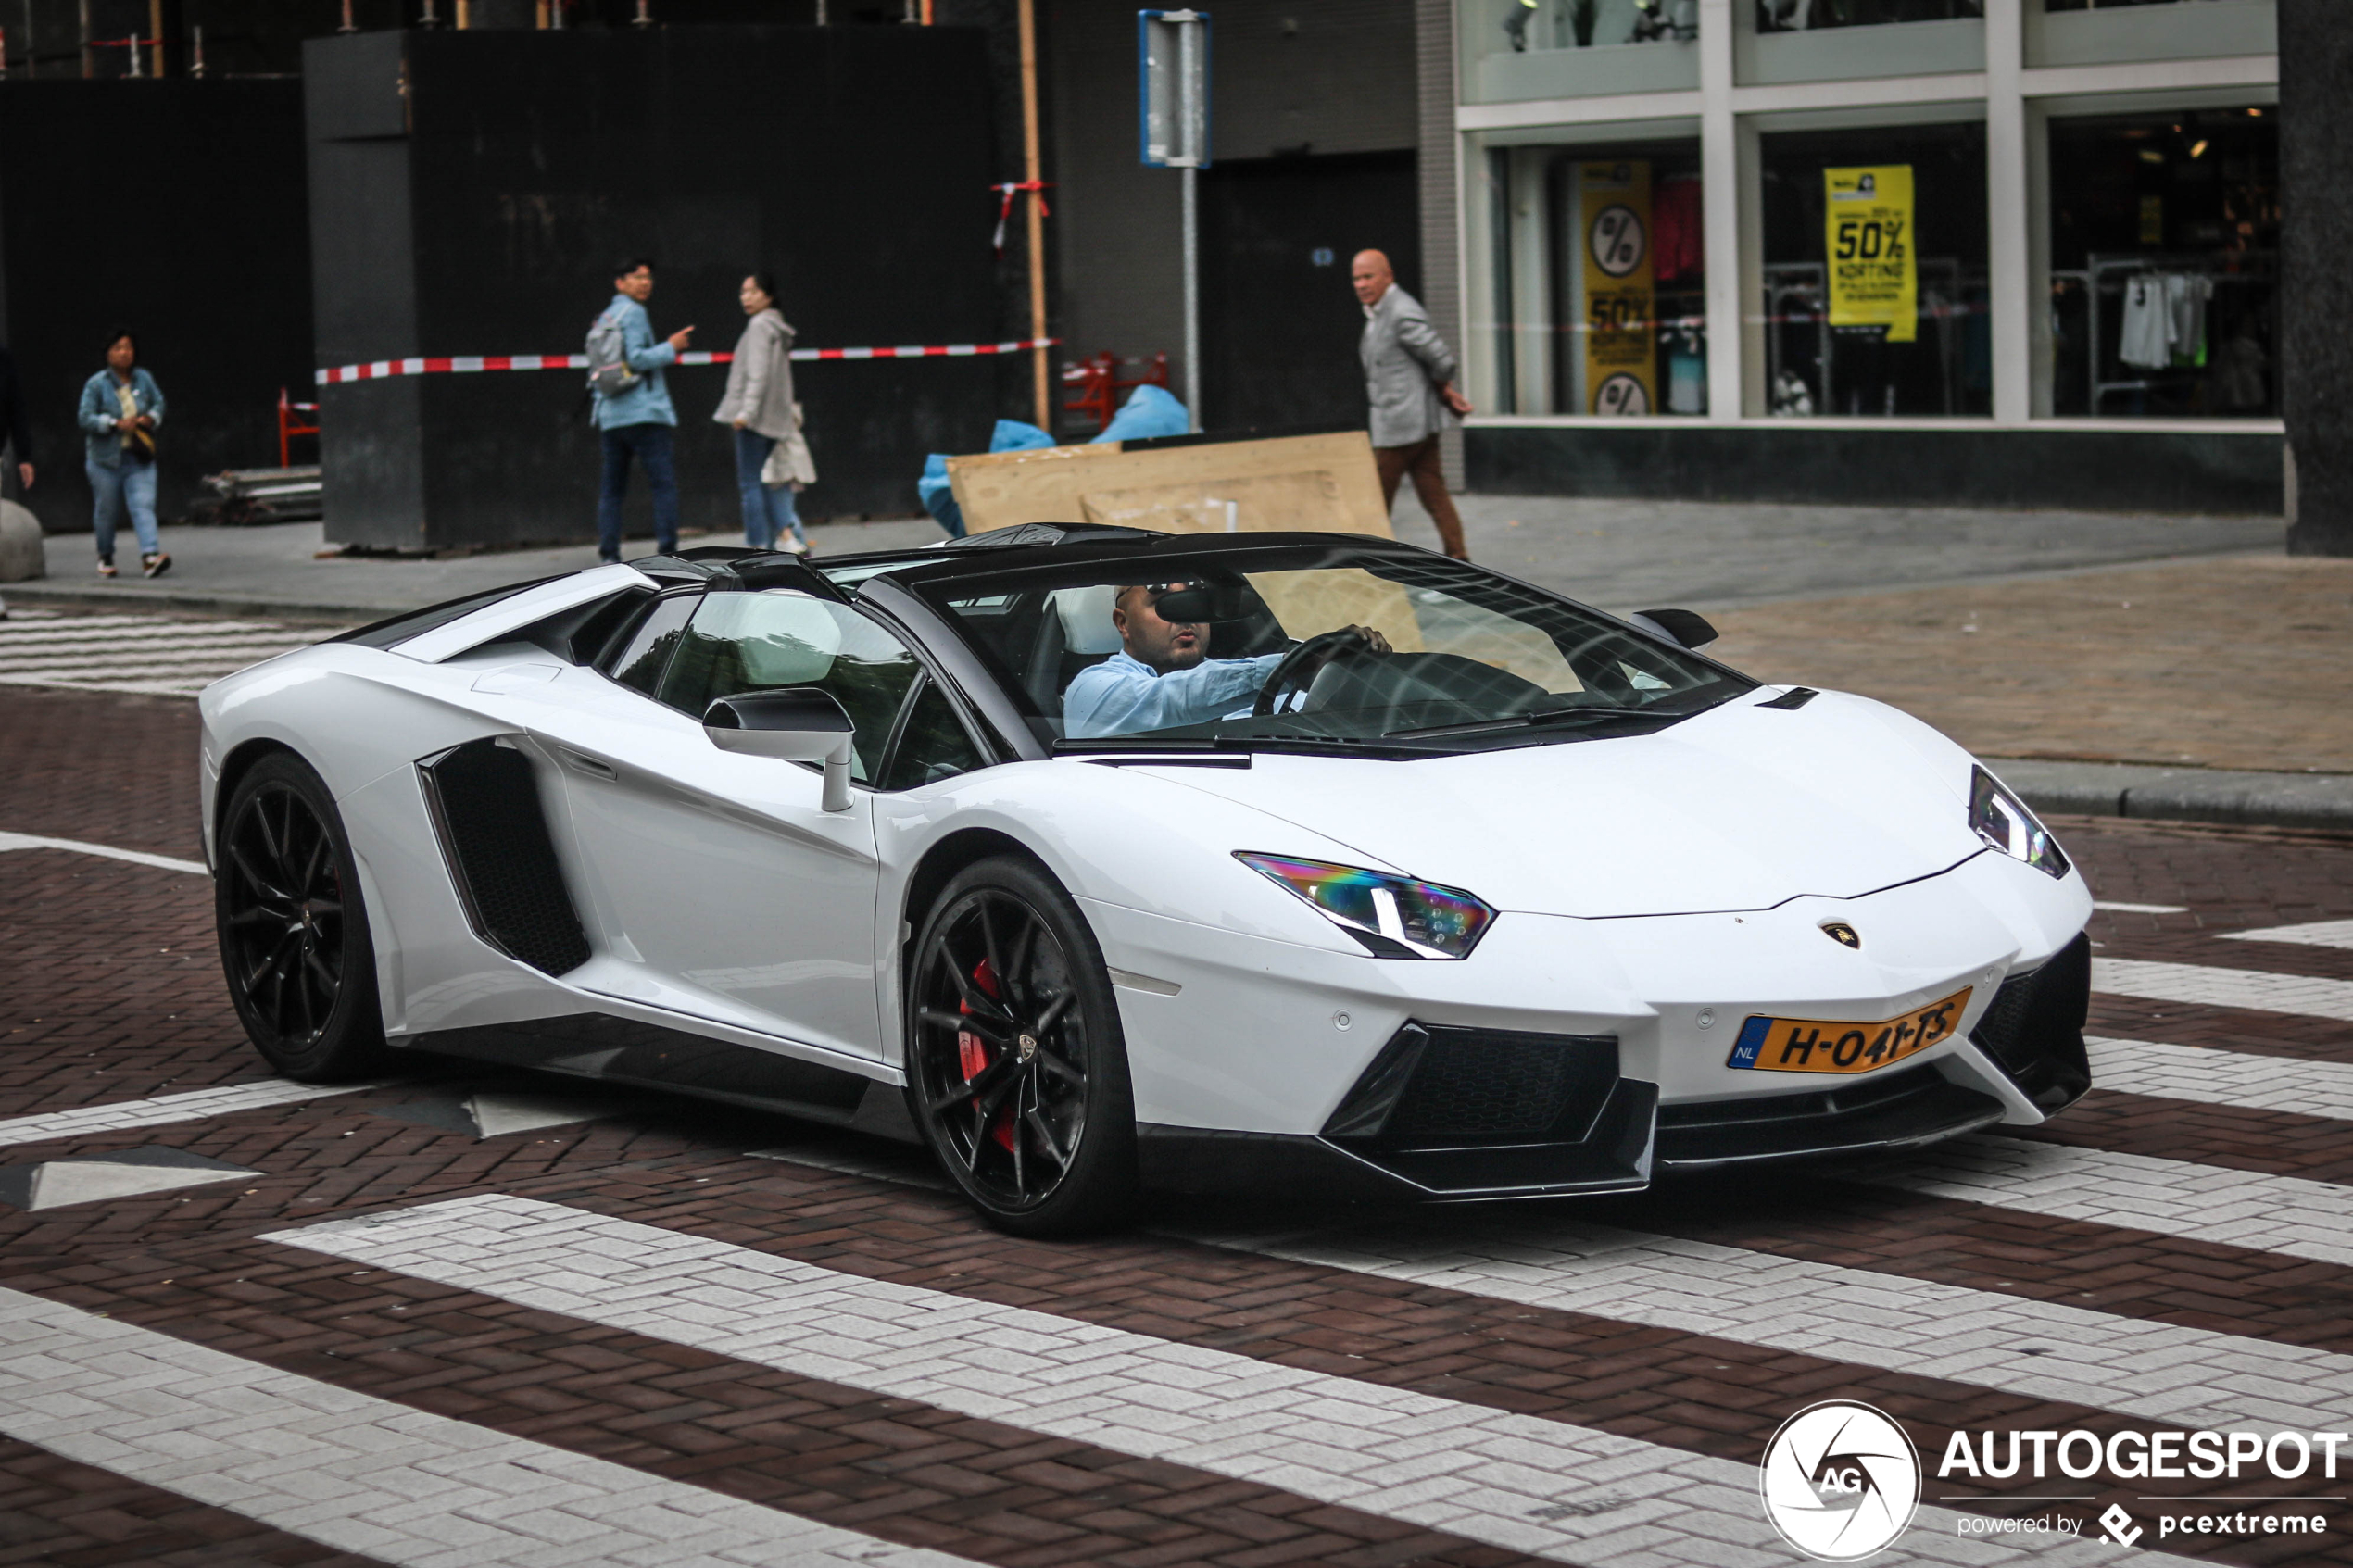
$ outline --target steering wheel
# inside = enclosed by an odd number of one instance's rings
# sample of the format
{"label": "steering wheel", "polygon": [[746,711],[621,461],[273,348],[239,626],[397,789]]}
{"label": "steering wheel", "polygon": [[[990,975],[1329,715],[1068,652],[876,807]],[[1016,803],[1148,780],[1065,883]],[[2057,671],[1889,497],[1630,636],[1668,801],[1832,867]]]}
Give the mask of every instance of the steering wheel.
{"label": "steering wheel", "polygon": [[1334,661],[1369,653],[1369,647],[1356,628],[1342,628],[1310,637],[1290,649],[1270,673],[1261,688],[1251,713],[1254,718],[1273,716],[1294,693],[1304,694],[1321,671]]}

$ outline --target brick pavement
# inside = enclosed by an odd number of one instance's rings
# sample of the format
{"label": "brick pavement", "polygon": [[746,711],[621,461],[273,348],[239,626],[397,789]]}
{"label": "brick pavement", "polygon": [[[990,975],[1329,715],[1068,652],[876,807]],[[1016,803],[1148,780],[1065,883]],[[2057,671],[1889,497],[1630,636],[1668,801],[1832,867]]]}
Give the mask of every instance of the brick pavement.
{"label": "brick pavement", "polygon": [[138,1564],[142,1568],[224,1568],[268,1564],[274,1568],[384,1568],[376,1560],[327,1548],[293,1533],[263,1525],[231,1511],[197,1503],[152,1485],[129,1480],[96,1466],[78,1463],[29,1444],[0,1437],[0,1565],[49,1564],[58,1568],[113,1568],[117,1564]]}
{"label": "brick pavement", "polygon": [[201,859],[201,826],[196,806],[197,719],[194,704],[178,698],[0,689],[0,831],[79,839],[189,859]]}
{"label": "brick pavement", "polygon": [[[253,1238],[267,1229],[469,1193],[514,1192],[844,1270],[1539,1419],[1570,1422],[1744,1465],[1803,1399],[1832,1393],[1879,1402],[1935,1444],[1954,1424],[2111,1430],[2133,1423],[2122,1393],[2069,1400],[2030,1391],[2036,1369],[2079,1352],[2062,1334],[1986,1383],[1867,1363],[1829,1342],[1811,1354],[1755,1342],[1758,1307],[1717,1335],[1635,1323],[1605,1294],[1580,1311],[1528,1304],[1496,1280],[1441,1285],[1140,1235],[1063,1248],[1008,1242],[937,1194],[740,1155],[796,1135],[787,1123],[644,1096],[611,1119],[484,1140],[380,1113],[443,1088],[423,1078],[308,1103],[258,1105],[196,1123],[88,1132],[8,1148],[0,1163],[164,1143],[267,1173],[248,1182],[29,1214],[0,1210],[0,1282],[325,1382],[764,1504],[819,1510],[834,1524],[999,1562],[1477,1560],[1494,1549],[1417,1532],[1371,1509],[1336,1515],[1278,1486],[1228,1496],[1229,1478],[1150,1472],[1132,1494],[1102,1480],[1123,1457],[1041,1460],[1029,1435],[907,1401],[873,1415],[874,1396],[805,1410],[741,1360],[679,1361],[685,1350],[396,1275],[377,1278]],[[2226,1353],[2223,1343],[2347,1357],[2353,1279],[2344,1268],[2208,1241],[1840,1183],[1701,1185],[1614,1204],[1518,1213],[1557,1230],[1545,1211],[1730,1250],[1773,1268],[1813,1263],[1901,1299],[1909,1281],[2021,1303],[2065,1335],[2161,1324],[2186,1358]],[[0,855],[0,951],[31,956],[0,970],[0,1119],[265,1078],[225,1014],[201,879],[44,850]],[[2353,847],[2322,837],[2065,823],[2062,833],[2104,897],[2190,906],[2181,916],[2100,915],[2101,956],[2334,976],[2339,950],[2211,940],[2214,932],[2344,916],[2353,906]],[[2102,1090],[2045,1135],[2050,1143],[2235,1168],[2335,1181],[2324,1146],[2340,1121]],[[2353,1025],[2101,997],[2107,1033],[2353,1064]],[[136,831],[145,776],[175,765],[159,748],[123,747],[121,799],[87,802],[93,822],[28,824],[0,773],[0,828],[107,840],[104,813]],[[70,1539],[71,1486],[30,1503],[35,1526]],[[2208,1549],[2236,1562],[2286,1561],[2291,1549],[2257,1542]],[[126,911],[172,936],[151,954],[126,937]],[[268,1547],[186,1549],[206,1564],[249,1561]],[[2171,1012],[2200,1040],[2114,1024],[2119,1010],[2160,1031]],[[751,1421],[731,1391],[791,1408]],[[2342,1525],[2329,1547],[2300,1561],[2352,1561]]]}
{"label": "brick pavement", "polygon": [[2353,561],[2240,555],[1722,611],[1715,617],[1723,639],[1706,651],[1755,677],[1861,693],[1893,703],[1937,726],[1979,755],[2353,773],[2353,731],[2344,696],[2353,685]]}

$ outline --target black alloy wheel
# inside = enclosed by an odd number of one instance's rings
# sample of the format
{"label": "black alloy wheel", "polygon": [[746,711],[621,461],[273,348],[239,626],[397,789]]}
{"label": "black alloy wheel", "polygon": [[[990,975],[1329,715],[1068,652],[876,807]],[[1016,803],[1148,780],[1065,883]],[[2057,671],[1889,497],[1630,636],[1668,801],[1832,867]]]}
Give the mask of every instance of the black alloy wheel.
{"label": "black alloy wheel", "polygon": [[216,858],[216,917],[222,964],[235,1010],[258,1051],[282,1074],[305,1081],[330,1082],[365,1074],[381,1067],[384,1049],[371,944],[346,836],[330,794],[316,773],[297,759],[283,753],[263,759],[239,780],[221,816]]}
{"label": "black alloy wheel", "polygon": [[954,877],[935,905],[917,943],[909,990],[908,1062],[910,1107],[935,1154],[992,1224],[1026,1236],[1072,1235],[1109,1223],[1124,1210],[1135,1187],[1135,1116],[1117,1012],[1100,952],[1080,913],[1061,886],[1026,861],[1005,858],[980,862]]}

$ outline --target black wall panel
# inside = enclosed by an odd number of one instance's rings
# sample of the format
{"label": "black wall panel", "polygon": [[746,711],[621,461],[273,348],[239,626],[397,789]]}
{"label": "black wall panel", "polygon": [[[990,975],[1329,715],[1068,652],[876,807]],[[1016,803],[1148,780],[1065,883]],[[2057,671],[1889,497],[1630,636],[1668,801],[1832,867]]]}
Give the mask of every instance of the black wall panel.
{"label": "black wall panel", "polygon": [[282,385],[305,399],[312,362],[301,86],[290,81],[11,81],[0,94],[0,307],[26,395],[38,482],[24,498],[51,532],[88,532],[92,515],[75,415],[81,384],[104,364],[102,337],[115,324],[130,327],[168,402],[159,456],[159,511],[167,520],[190,504],[202,473],[277,462],[276,400]]}
{"label": "black wall panel", "polygon": [[1898,429],[1809,428],[1796,420],[1768,429],[1713,427],[1654,419],[1604,426],[1470,428],[1463,433],[1471,488],[1499,494],[1897,506],[1949,506],[2260,515],[2279,513],[2282,504],[2280,437],[2263,433]]}
{"label": "black wall panel", "polygon": [[1350,261],[1359,249],[1380,249],[1390,257],[1400,285],[1418,298],[1421,288],[1416,157],[1404,151],[1254,159],[1215,165],[1200,176],[1202,397],[1215,428],[1364,427],[1369,408],[1358,349],[1365,320],[1350,283]]}
{"label": "black wall panel", "polygon": [[[574,353],[610,295],[614,259],[641,252],[657,259],[656,332],[694,324],[696,349],[729,349],[743,324],[736,286],[755,267],[776,272],[783,309],[806,346],[967,342],[996,337],[998,307],[988,218],[996,169],[984,34],[965,28],[698,28],[617,31],[413,33],[312,41],[304,53],[311,108],[321,363],[337,364],[415,355]],[[593,538],[598,449],[580,372],[532,371],[412,378],[407,401],[371,382],[327,390],[328,538],[380,547],[424,548]],[[987,359],[803,363],[795,371],[822,483],[802,497],[810,515],[912,510],[913,482],[926,451],[977,449],[997,410],[995,367]],[[671,370],[686,525],[739,527],[728,432],[711,421],[726,370],[714,367]],[[631,498],[630,532],[650,526],[641,483]],[[399,134],[383,133],[386,98],[401,107]]]}

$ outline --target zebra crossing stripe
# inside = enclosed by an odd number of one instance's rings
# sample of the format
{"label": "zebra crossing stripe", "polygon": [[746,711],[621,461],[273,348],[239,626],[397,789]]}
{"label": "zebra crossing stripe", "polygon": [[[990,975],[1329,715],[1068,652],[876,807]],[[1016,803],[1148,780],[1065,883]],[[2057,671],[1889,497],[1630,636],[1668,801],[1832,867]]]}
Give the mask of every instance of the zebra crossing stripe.
{"label": "zebra crossing stripe", "polygon": [[1967,1287],[1547,1216],[1501,1214],[1421,1218],[1370,1227],[1290,1231],[1204,1226],[1164,1226],[1164,1233],[1229,1249],[1929,1377],[2041,1399],[2054,1399],[2173,1424],[2269,1424],[2318,1430],[2337,1423],[2353,1396],[2353,1357]]}
{"label": "zebra crossing stripe", "polygon": [[2353,1267],[2353,1186],[2146,1156],[1980,1135],[1943,1143],[1895,1163],[1874,1161],[1847,1168],[1849,1177],[1925,1195]]}
{"label": "zebra crossing stripe", "polygon": [[2347,948],[2353,948],[2353,919],[2303,923],[2218,934],[2221,939],[2273,942]]}
{"label": "zebra crossing stripe", "polygon": [[[536,1200],[491,1194],[269,1234],[261,1238],[761,1365],[1239,1479],[1484,1542],[1603,1568],[1667,1562],[1718,1563],[1772,1549],[1775,1538],[1756,1505],[1755,1467],[1594,1430],[812,1265],[744,1248]],[[1922,1509],[1918,1553],[1898,1549],[1894,1562],[2013,1561],[2019,1546],[1957,1537],[1956,1514]],[[2037,1560],[2092,1563],[2120,1556],[2111,1547],[2065,1544],[2036,1550]]]}
{"label": "zebra crossing stripe", "polygon": [[202,863],[133,850],[69,839],[0,832],[0,852],[25,849],[52,849],[97,856],[166,870],[209,876],[209,869]]}
{"label": "zebra crossing stripe", "polygon": [[0,1436],[399,1568],[737,1568],[771,1564],[875,1568],[963,1568],[967,1560],[896,1544],[275,1369],[33,1296],[0,1287]]}
{"label": "zebra crossing stripe", "polygon": [[2353,1022],[2353,982],[2258,971],[2095,957],[2093,963],[2093,990],[2144,999],[2301,1014],[2343,1022]]}
{"label": "zebra crossing stripe", "polygon": [[176,620],[142,616],[93,616],[81,618],[53,618],[24,625],[0,624],[0,685],[36,685],[61,689],[188,696],[222,675],[310,644],[328,633],[266,621]]}
{"label": "zebra crossing stripe", "polygon": [[2086,1037],[2095,1085],[2135,1094],[2271,1111],[2353,1121],[2353,1064],[2313,1060],[2129,1039]]}
{"label": "zebra crossing stripe", "polygon": [[0,1147],[68,1139],[216,1117],[350,1093],[380,1085],[367,1084],[321,1086],[275,1080],[259,1083],[224,1085],[125,1102],[114,1102],[0,1120]]}

